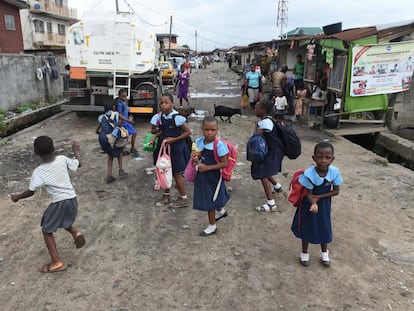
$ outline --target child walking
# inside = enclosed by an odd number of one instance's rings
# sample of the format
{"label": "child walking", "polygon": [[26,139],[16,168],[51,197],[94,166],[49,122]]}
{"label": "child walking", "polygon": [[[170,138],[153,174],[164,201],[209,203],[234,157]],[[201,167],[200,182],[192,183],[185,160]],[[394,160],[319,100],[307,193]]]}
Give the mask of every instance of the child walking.
{"label": "child walking", "polygon": [[[173,109],[173,98],[171,94],[162,94],[160,102],[160,108],[162,113],[154,115],[151,120],[151,132],[155,134],[159,134],[158,145],[155,153],[154,154],[154,164],[155,164],[163,141],[171,146],[171,153],[172,171],[176,186],[180,196],[176,201],[171,204],[171,207],[178,208],[188,206],[188,198],[185,191],[184,184],[184,180],[182,174],[190,157],[190,149],[185,139],[191,135],[191,131],[186,122],[186,118]],[[160,200],[156,202],[156,206],[170,205],[171,201],[169,189],[167,189]]]}
{"label": "child walking", "polygon": [[[205,117],[202,122],[202,130],[203,136],[197,139],[195,143],[198,151],[192,152],[192,159],[198,171],[194,185],[194,197],[193,208],[197,210],[208,212],[209,226],[198,234],[201,236],[208,236],[217,233],[216,221],[228,215],[223,208],[229,199],[224,180],[221,177],[221,169],[226,167],[229,151],[226,144],[219,140],[215,141],[218,130],[218,125],[217,120],[213,117]],[[214,152],[214,144],[217,144],[216,148],[219,162],[215,161]]]}
{"label": "child walking", "polygon": [[120,122],[119,114],[116,110],[116,105],[108,105],[105,107],[106,113],[99,116],[98,119],[99,124],[95,132],[99,135],[99,142],[102,150],[108,155],[107,168],[107,172],[106,183],[111,183],[116,180],[113,174],[113,162],[114,158],[118,158],[119,177],[125,177],[128,175],[123,169],[123,161],[122,154],[123,148],[117,148],[114,144],[109,141],[108,137],[111,137],[114,142],[116,137],[113,137],[114,130]]}
{"label": "child walking", "polygon": [[272,211],[276,211],[277,206],[273,197],[273,192],[280,192],[284,189],[281,184],[277,182],[273,175],[275,175],[281,171],[281,166],[284,154],[282,146],[282,142],[278,137],[276,128],[270,116],[273,107],[270,102],[264,100],[256,103],[255,109],[256,115],[260,119],[256,125],[255,133],[264,136],[267,142],[268,152],[265,158],[262,162],[252,162],[251,167],[251,175],[254,180],[260,179],[267,199],[266,203],[256,207],[256,211],[263,211],[267,212]]}
{"label": "child walking", "polygon": [[295,107],[295,120],[300,120],[300,118],[302,114],[303,99],[308,97],[307,89],[305,88],[304,83],[305,82],[302,81],[298,82],[297,99]]}
{"label": "child walking", "polygon": [[78,142],[73,142],[72,147],[76,159],[71,159],[63,155],[59,155],[55,156],[53,142],[51,138],[47,136],[40,136],[34,140],[34,151],[41,159],[43,163],[34,170],[32,174],[28,190],[18,194],[12,194],[11,198],[13,202],[17,202],[22,199],[27,198],[32,196],[37,188],[45,186],[52,198],[52,202],[44,212],[41,222],[42,230],[44,239],[51,258],[51,262],[42,266],[39,272],[48,273],[64,271],[68,268],[60,259],[53,234],[59,228],[63,228],[69,232],[73,237],[76,248],[82,248],[85,244],[85,238],[79,231],[75,230],[73,226],[78,210],[78,204],[75,192],[71,183],[68,169],[76,171],[80,164],[79,160],[80,152],[80,148]]}
{"label": "child walking", "polygon": [[178,84],[178,94],[177,96],[179,100],[180,106],[181,108],[182,106],[182,100],[184,99],[187,103],[188,106],[190,104],[188,98],[188,90],[189,86],[190,74],[187,70],[186,72],[184,65],[180,65],[180,71],[177,77],[177,81],[176,84]]}
{"label": "child walking", "polygon": [[[128,97],[128,91],[125,89],[120,89],[118,93],[117,110],[118,111],[122,126],[127,129],[128,133],[131,137],[131,147],[130,152],[133,156],[138,157],[139,155],[138,151],[135,148],[135,142],[137,134],[137,132],[134,127],[133,124],[133,120],[132,116],[129,116]],[[127,150],[124,154],[128,154]]]}
{"label": "child walking", "polygon": [[339,169],[331,164],[335,158],[333,145],[327,142],[320,142],[314,148],[314,153],[312,157],[316,165],[309,166],[299,178],[299,182],[307,189],[307,194],[303,200],[302,204],[296,211],[291,228],[295,236],[302,240],[302,251],[300,255],[300,264],[308,267],[310,258],[308,251],[308,247],[309,243],[321,245],[321,262],[326,267],[330,266],[329,252],[327,246],[332,240],[331,213],[331,197],[339,194],[339,186],[343,181]]}

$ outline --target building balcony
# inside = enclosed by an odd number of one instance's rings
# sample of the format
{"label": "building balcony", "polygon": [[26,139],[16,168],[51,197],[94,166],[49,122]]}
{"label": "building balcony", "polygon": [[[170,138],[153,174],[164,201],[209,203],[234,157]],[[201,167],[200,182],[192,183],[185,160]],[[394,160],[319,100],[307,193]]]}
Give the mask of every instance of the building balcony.
{"label": "building balcony", "polygon": [[61,6],[57,5],[53,2],[49,0],[39,0],[37,1],[39,5],[35,7],[32,5],[29,11],[34,14],[47,14],[61,18],[69,20],[73,19],[77,19],[77,9],[73,8],[71,8],[65,5]]}
{"label": "building balcony", "polygon": [[34,35],[33,46],[39,49],[46,49],[61,48],[65,47],[65,40],[66,36],[55,33],[50,33],[40,34],[38,33]]}

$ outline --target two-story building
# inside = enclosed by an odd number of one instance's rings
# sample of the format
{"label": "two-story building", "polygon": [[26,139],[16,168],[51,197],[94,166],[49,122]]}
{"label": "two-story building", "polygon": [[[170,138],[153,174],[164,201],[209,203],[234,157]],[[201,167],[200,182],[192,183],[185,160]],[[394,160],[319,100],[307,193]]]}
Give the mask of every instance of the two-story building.
{"label": "two-story building", "polygon": [[72,24],[77,21],[77,10],[69,7],[68,4],[68,0],[27,0],[31,8],[20,10],[20,17],[22,26],[24,50],[27,52],[41,50],[64,50],[65,46],[65,40],[67,28]]}
{"label": "two-story building", "polygon": [[0,0],[0,53],[23,53],[23,39],[19,11],[21,9],[28,9],[29,5],[25,1],[17,0]]}

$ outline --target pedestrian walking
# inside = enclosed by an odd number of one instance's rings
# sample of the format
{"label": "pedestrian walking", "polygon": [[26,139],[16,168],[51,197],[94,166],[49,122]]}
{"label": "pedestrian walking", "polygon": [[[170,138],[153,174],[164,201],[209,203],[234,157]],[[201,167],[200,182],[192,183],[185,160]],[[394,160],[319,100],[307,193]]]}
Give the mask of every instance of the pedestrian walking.
{"label": "pedestrian walking", "polygon": [[[207,211],[209,224],[204,230],[200,232],[200,236],[207,236],[217,233],[216,221],[228,215],[224,208],[229,199],[225,183],[221,176],[221,169],[227,166],[227,159],[229,152],[227,145],[218,139],[216,147],[214,146],[218,130],[218,125],[217,120],[213,117],[205,117],[202,122],[202,128],[203,136],[196,139],[195,143],[198,150],[192,153],[192,159],[196,166],[198,172],[194,184],[193,208],[202,211]],[[219,162],[215,160],[214,152],[217,152]]]}
{"label": "pedestrian walking", "polygon": [[63,228],[72,235],[76,248],[82,248],[85,244],[85,239],[81,232],[75,229],[73,225],[78,212],[78,204],[76,195],[69,176],[68,170],[76,171],[80,164],[79,160],[80,156],[80,147],[77,142],[73,142],[72,147],[75,158],[74,160],[63,155],[54,155],[55,149],[51,138],[47,136],[38,136],[34,142],[34,153],[41,158],[42,163],[33,171],[28,189],[20,194],[12,194],[10,199],[14,202],[33,196],[37,188],[44,186],[51,197],[51,202],[44,212],[41,222],[43,237],[51,258],[51,262],[42,266],[39,271],[42,273],[49,273],[65,271],[68,267],[59,257],[53,233],[59,228]]}

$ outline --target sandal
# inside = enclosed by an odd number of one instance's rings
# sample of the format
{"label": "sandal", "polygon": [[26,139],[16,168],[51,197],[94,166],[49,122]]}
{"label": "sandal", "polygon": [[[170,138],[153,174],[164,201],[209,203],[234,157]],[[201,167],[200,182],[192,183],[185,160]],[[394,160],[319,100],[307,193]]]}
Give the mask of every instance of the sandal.
{"label": "sandal", "polygon": [[186,199],[179,197],[181,198],[179,198],[174,202],[170,205],[170,207],[175,208],[182,208],[187,207],[189,206],[188,199]]}
{"label": "sandal", "polygon": [[255,208],[257,211],[262,212],[272,212],[276,211],[277,207],[275,203],[275,205],[270,205],[267,203],[264,204]]}
{"label": "sandal", "polygon": [[154,204],[158,207],[162,207],[168,205],[171,201],[170,202],[170,197],[169,193],[167,196],[167,194],[163,194],[162,198]]}

